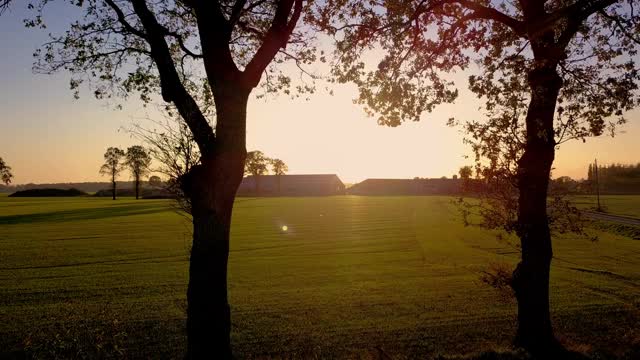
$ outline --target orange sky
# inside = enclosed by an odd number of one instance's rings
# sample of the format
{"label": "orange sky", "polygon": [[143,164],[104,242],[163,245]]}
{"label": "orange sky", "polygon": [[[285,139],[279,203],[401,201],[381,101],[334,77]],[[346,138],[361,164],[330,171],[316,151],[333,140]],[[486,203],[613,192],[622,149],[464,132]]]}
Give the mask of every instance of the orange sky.
{"label": "orange sky", "polygon": [[[386,178],[399,178],[452,176],[460,166],[471,163],[462,156],[469,150],[462,143],[462,135],[459,129],[446,127],[446,119],[451,116],[474,116],[477,100],[465,95],[456,104],[443,106],[434,113],[424,115],[422,121],[417,123],[410,122],[396,128],[383,127],[376,124],[375,119],[367,117],[359,106],[351,104],[355,89],[349,86],[340,86],[334,96],[319,93],[309,101],[300,100],[292,101],[284,97],[264,100],[252,99],[248,112],[248,150],[259,149],[269,156],[281,158],[289,165],[290,173],[336,173],[346,182],[356,182],[369,177]],[[101,179],[98,173],[104,151],[108,146],[125,147],[137,142],[120,129],[144,117],[158,117],[151,109],[145,109],[133,103],[122,111],[114,110],[100,102],[86,97],[79,101],[49,102],[46,96],[72,97],[55,82],[46,77],[38,79],[46,93],[34,102],[3,104],[3,130],[0,134],[3,158],[13,167],[15,175],[14,183],[95,181]],[[603,163],[618,162],[627,163],[639,161],[640,111],[629,115],[630,122],[616,138],[604,137],[590,140],[586,143],[574,142],[562,146],[557,155],[554,176],[567,175],[577,178],[585,176],[587,163],[596,157]],[[30,96],[27,88],[13,96]]]}
{"label": "orange sky", "polygon": [[[284,98],[251,99],[248,111],[248,150],[260,149],[268,156],[280,158],[288,164],[291,173],[336,173],[346,182],[356,182],[370,177],[383,178],[399,178],[452,176],[462,166],[472,162],[462,156],[469,151],[462,143],[461,129],[446,127],[446,119],[453,116],[463,120],[478,116],[480,103],[463,88],[456,104],[441,106],[432,114],[425,114],[419,123],[410,122],[396,128],[378,126],[374,118],[368,118],[360,107],[351,103],[357,92],[351,85],[334,86],[335,96],[320,91],[308,101]],[[105,181],[98,173],[104,151],[109,146],[126,147],[137,142],[120,129],[141,118],[160,118],[152,109],[143,107],[133,100],[120,112],[108,104],[92,99],[87,91],[79,101],[74,101],[68,87],[68,76],[62,73],[54,76],[36,75],[31,73],[32,54],[35,48],[46,39],[46,33],[24,30],[20,16],[4,17],[0,23],[0,46],[3,50],[0,62],[0,154],[15,172],[14,183]],[[615,139],[608,137],[588,140],[586,144],[575,141],[562,146],[556,157],[554,176],[568,175],[575,178],[585,177],[587,164],[597,157],[600,163],[635,163],[640,161],[640,110],[628,114],[629,123]],[[50,24],[48,31],[57,31],[55,22]],[[458,80],[466,79],[465,73],[454,76]]]}

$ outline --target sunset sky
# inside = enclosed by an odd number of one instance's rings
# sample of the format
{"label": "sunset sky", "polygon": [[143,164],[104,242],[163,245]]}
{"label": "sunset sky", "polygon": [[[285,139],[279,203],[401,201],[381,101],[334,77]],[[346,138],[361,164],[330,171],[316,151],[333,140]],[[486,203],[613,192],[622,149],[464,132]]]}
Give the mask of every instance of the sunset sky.
{"label": "sunset sky", "polygon": [[[336,173],[346,182],[355,182],[368,178],[399,178],[452,176],[461,166],[472,163],[463,156],[470,150],[462,143],[461,129],[446,127],[446,119],[452,116],[462,119],[478,116],[480,103],[464,90],[454,105],[441,106],[433,114],[425,114],[419,123],[410,122],[396,128],[378,126],[374,118],[368,118],[360,107],[351,103],[356,94],[353,86],[337,86],[333,96],[321,91],[308,101],[282,97],[251,100],[248,110],[248,150],[260,149],[268,156],[280,158],[288,164],[290,173]],[[52,6],[47,30],[30,30],[23,27],[24,12],[17,7],[0,19],[0,128],[0,155],[13,168],[15,184],[53,182],[107,181],[98,174],[104,151],[109,146],[126,147],[138,142],[121,129],[145,118],[160,118],[151,107],[146,109],[134,101],[127,103],[122,111],[114,110],[113,105],[93,99],[86,91],[79,100],[74,100],[68,88],[68,75],[63,73],[52,76],[32,74],[32,52],[47,39],[47,33],[65,30],[65,7]],[[575,178],[585,177],[587,164],[595,158],[601,163],[634,163],[640,161],[640,110],[628,114],[629,123],[616,138],[604,137],[562,145],[556,157],[554,176],[568,175]],[[456,76],[464,86],[465,73]]]}

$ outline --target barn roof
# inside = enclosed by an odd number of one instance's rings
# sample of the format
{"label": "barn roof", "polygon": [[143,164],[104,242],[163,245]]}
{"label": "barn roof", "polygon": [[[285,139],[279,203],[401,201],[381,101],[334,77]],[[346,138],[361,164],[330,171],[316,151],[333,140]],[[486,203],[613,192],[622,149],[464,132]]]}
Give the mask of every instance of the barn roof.
{"label": "barn roof", "polygon": [[[343,183],[336,174],[288,174],[286,175],[281,175],[279,180],[283,183],[320,183],[333,182],[337,181]],[[267,184],[271,182],[276,182],[279,176],[275,175],[261,175],[260,180],[261,184]],[[251,175],[243,178],[243,183],[255,183],[255,176]]]}
{"label": "barn roof", "polygon": [[429,179],[384,179],[373,179],[367,179],[355,185],[348,189],[348,193],[357,194],[395,195],[406,194],[434,194],[453,193],[458,191],[462,181],[458,179],[437,178]]}

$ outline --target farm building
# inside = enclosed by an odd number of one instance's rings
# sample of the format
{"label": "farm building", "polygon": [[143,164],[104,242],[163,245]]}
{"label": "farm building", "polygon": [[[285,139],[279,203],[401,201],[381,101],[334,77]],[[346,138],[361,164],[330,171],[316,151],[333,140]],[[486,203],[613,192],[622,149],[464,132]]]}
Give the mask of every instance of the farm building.
{"label": "farm building", "polygon": [[244,178],[238,190],[237,195],[240,196],[315,196],[340,195],[345,193],[345,186],[336,174],[312,174],[310,175],[283,175],[279,176],[273,175],[263,175],[258,177],[258,182],[256,185],[256,177],[250,176]]}
{"label": "farm building", "polygon": [[460,194],[462,187],[462,180],[458,179],[422,179],[419,178],[415,179],[368,179],[354,185],[348,189],[348,194],[359,195],[455,195]]}

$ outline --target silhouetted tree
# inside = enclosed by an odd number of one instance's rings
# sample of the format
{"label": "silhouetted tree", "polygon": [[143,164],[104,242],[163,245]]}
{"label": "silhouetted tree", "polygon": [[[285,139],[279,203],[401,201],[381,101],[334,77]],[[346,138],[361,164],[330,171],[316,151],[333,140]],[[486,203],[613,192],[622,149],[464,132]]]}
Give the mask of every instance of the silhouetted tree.
{"label": "silhouetted tree", "polygon": [[153,187],[161,187],[162,185],[162,181],[160,177],[155,175],[151,176],[150,176],[148,180],[149,185]]}
{"label": "silhouetted tree", "polygon": [[[496,174],[515,170],[515,177],[503,177],[500,181],[514,181],[517,213],[515,231],[521,240],[522,258],[514,273],[512,284],[518,303],[518,329],[515,342],[533,352],[551,351],[558,348],[552,329],[549,308],[549,275],[552,256],[551,236],[547,211],[547,190],[556,147],[565,141],[599,135],[624,122],[623,113],[637,105],[638,68],[632,57],[638,51],[640,23],[636,10],[637,0],[616,1],[612,0],[521,0],[510,2],[451,0],[424,0],[375,2],[347,0],[319,4],[311,20],[336,38],[338,62],[332,71],[337,82],[354,82],[360,89],[358,100],[370,114],[378,113],[379,124],[396,126],[406,119],[418,121],[423,112],[429,112],[438,104],[454,101],[458,94],[455,84],[442,74],[478,64],[478,74],[470,76],[469,85],[472,92],[485,101],[486,121],[469,121],[465,127],[470,135],[482,167]],[[371,49],[383,55],[377,66],[370,68],[361,57]]]}
{"label": "silhouetted tree", "polygon": [[467,180],[471,179],[471,178],[473,171],[471,166],[464,166],[460,168],[458,173],[459,173],[461,179],[463,180]]}
{"label": "silhouetted tree", "polygon": [[[187,126],[200,152],[199,164],[194,166],[179,179],[179,187],[189,202],[193,223],[193,244],[190,257],[187,316],[188,358],[230,358],[230,313],[227,294],[227,269],[231,215],[236,192],[242,180],[246,150],[246,111],[249,94],[262,82],[263,95],[280,91],[288,93],[292,85],[291,79],[278,69],[277,65],[289,59],[299,66],[315,60],[315,49],[310,45],[304,27],[294,31],[303,9],[303,0],[182,0],[178,1],[114,0],[87,0],[73,2],[84,10],[84,17],[72,25],[67,32],[52,38],[38,54],[35,70],[47,73],[63,70],[72,73],[71,87],[77,95],[83,80],[90,79],[94,95],[98,98],[139,94],[141,101],[150,102],[160,95],[170,113],[176,114]],[[27,26],[41,25],[39,12]],[[50,1],[42,0],[35,9],[41,12]],[[294,89],[302,92],[311,91],[314,87],[304,85]]]}
{"label": "silhouetted tree", "polygon": [[604,193],[615,194],[631,194],[640,192],[640,164],[620,164],[598,165],[597,172],[595,164],[590,164],[588,170],[588,175],[587,179],[589,182],[593,193],[597,192],[596,185],[598,185],[600,190]]}
{"label": "silhouetted tree", "polygon": [[281,176],[286,174],[287,171],[288,173],[288,167],[284,161],[275,158],[270,160],[271,165],[273,173],[276,175],[277,179],[277,190],[280,195],[281,189]]}
{"label": "silhouetted tree", "polygon": [[141,178],[146,175],[149,171],[149,167],[151,163],[152,159],[144,148],[143,146],[135,145],[128,148],[126,153],[125,162],[124,162],[130,171],[134,179],[136,199],[139,199],[140,186]]}
{"label": "silhouetted tree", "polygon": [[181,179],[200,163],[200,152],[191,132],[188,127],[184,122],[175,123],[172,119],[168,118],[164,122],[158,121],[154,121],[157,127],[153,129],[148,129],[143,127],[138,124],[132,127],[129,131],[136,137],[144,142],[147,146],[151,156],[160,166],[153,170],[167,176],[168,180],[165,184],[165,190],[173,194],[176,201],[177,210],[191,215],[191,206],[189,197],[184,194],[181,185]]}
{"label": "silhouetted tree", "polygon": [[103,175],[107,175],[111,177],[112,187],[112,199],[116,201],[116,181],[117,177],[123,169],[121,162],[122,159],[125,155],[124,151],[116,147],[109,147],[105,153],[104,158],[105,162],[101,167],[99,172]]}
{"label": "silhouetted tree", "polygon": [[266,174],[268,171],[268,167],[270,159],[264,155],[261,151],[256,150],[247,153],[244,173],[247,175],[253,175],[256,187],[256,195],[259,195],[260,191],[260,176]]}
{"label": "silhouetted tree", "polygon": [[13,176],[11,169],[11,167],[6,164],[2,158],[1,156],[0,159],[0,178],[2,182],[6,185],[9,185]]}

